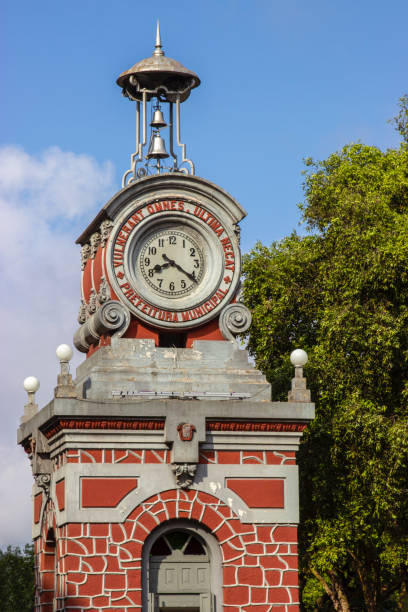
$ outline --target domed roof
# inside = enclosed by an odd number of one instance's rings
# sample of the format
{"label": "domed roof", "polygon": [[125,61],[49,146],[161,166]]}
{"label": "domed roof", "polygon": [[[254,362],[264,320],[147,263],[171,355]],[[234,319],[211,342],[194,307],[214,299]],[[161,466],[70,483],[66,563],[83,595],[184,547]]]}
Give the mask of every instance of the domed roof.
{"label": "domed roof", "polygon": [[147,99],[150,99],[152,95],[159,93],[169,101],[173,102],[179,97],[181,102],[187,99],[192,89],[200,85],[200,80],[196,74],[186,68],[179,62],[171,58],[166,57],[162,49],[159,26],[158,23],[157,29],[155,49],[151,57],[141,60],[129,69],[120,74],[116,82],[123,90],[124,95],[134,99],[141,99],[143,89],[147,90]]}

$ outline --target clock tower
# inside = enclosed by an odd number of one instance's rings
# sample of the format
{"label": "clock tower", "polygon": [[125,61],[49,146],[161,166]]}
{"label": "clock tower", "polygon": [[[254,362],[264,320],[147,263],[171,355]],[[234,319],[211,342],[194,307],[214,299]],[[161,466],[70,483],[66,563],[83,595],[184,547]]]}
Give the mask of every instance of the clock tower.
{"label": "clock tower", "polygon": [[122,73],[117,80],[124,96],[136,104],[136,149],[120,190],[101,210],[77,240],[81,247],[81,301],[74,345],[87,356],[72,379],[68,365],[73,351],[65,344],[56,349],[62,367],[52,401],[39,411],[34,401],[38,381],[30,376],[24,383],[29,396],[18,432],[18,440],[30,457],[35,482],[33,490],[33,532],[36,560],[36,612],[91,610],[162,612],[258,611],[293,612],[299,610],[297,560],[298,487],[296,453],[303,430],[314,415],[302,369],[308,358],[301,349],[292,353],[295,375],[287,402],[272,402],[270,386],[236,343],[235,337],[248,331],[252,316],[242,302],[240,283],[241,263],[239,224],[246,213],[237,201],[220,187],[197,175],[180,137],[180,108],[200,81],[196,74],[164,54],[158,27],[153,55]]}

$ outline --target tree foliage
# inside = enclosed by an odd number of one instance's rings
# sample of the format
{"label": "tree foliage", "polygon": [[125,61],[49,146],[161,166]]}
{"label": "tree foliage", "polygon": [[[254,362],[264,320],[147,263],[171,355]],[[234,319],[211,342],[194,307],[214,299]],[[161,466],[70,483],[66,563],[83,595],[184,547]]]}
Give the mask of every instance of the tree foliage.
{"label": "tree foliage", "polygon": [[299,454],[301,474],[301,559],[304,585],[303,602],[305,610],[375,611],[382,610],[408,610],[408,283],[408,146],[403,142],[399,149],[384,151],[361,144],[349,145],[320,162],[306,160],[302,216],[310,231],[307,236],[292,235],[269,247],[258,244],[244,259],[244,297],[254,316],[249,339],[249,350],[272,383],[274,399],[285,399],[292,370],[289,361],[290,350],[300,347],[308,351],[307,377],[316,405],[316,418],[307,430]]}
{"label": "tree foliage", "polygon": [[23,551],[18,547],[14,547],[8,546],[5,551],[0,550],[0,600],[1,604],[0,608],[2,612],[32,612],[34,605],[34,569],[33,546],[30,544],[26,544]]}
{"label": "tree foliage", "polygon": [[396,129],[400,134],[405,142],[408,143],[408,95],[406,94],[400,98],[399,103],[399,112],[397,116],[390,120],[394,125]]}

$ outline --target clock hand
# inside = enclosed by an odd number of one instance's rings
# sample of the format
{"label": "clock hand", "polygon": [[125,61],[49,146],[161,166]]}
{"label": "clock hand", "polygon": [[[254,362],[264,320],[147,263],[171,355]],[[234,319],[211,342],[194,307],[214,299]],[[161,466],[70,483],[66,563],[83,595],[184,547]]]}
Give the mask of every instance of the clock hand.
{"label": "clock hand", "polygon": [[161,270],[166,268],[170,266],[171,265],[170,263],[166,263],[161,265],[157,264],[153,267],[153,271],[158,272],[162,271]]}
{"label": "clock hand", "polygon": [[189,273],[182,268],[182,267],[177,264],[174,264],[174,265],[179,271],[183,272],[186,276],[197,284],[199,283],[193,274]]}
{"label": "clock hand", "polygon": [[164,252],[162,255],[162,256],[164,260],[168,262],[168,265],[170,265],[174,266],[175,264],[174,260],[170,259]]}
{"label": "clock hand", "polygon": [[169,258],[166,254],[163,253],[162,256],[169,264],[169,265],[173,266],[177,269],[183,273],[191,280],[198,284],[198,282],[194,275],[186,271],[173,260]]}

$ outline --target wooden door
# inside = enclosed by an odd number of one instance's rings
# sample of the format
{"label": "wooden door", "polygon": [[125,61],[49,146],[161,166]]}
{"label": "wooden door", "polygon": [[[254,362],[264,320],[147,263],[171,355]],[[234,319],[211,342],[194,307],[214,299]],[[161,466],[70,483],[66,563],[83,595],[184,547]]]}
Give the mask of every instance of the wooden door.
{"label": "wooden door", "polygon": [[150,554],[149,571],[149,592],[150,612],[212,612],[212,602],[210,578],[210,561],[205,544],[197,535],[185,530],[174,530],[166,533],[157,539],[152,546]]}

